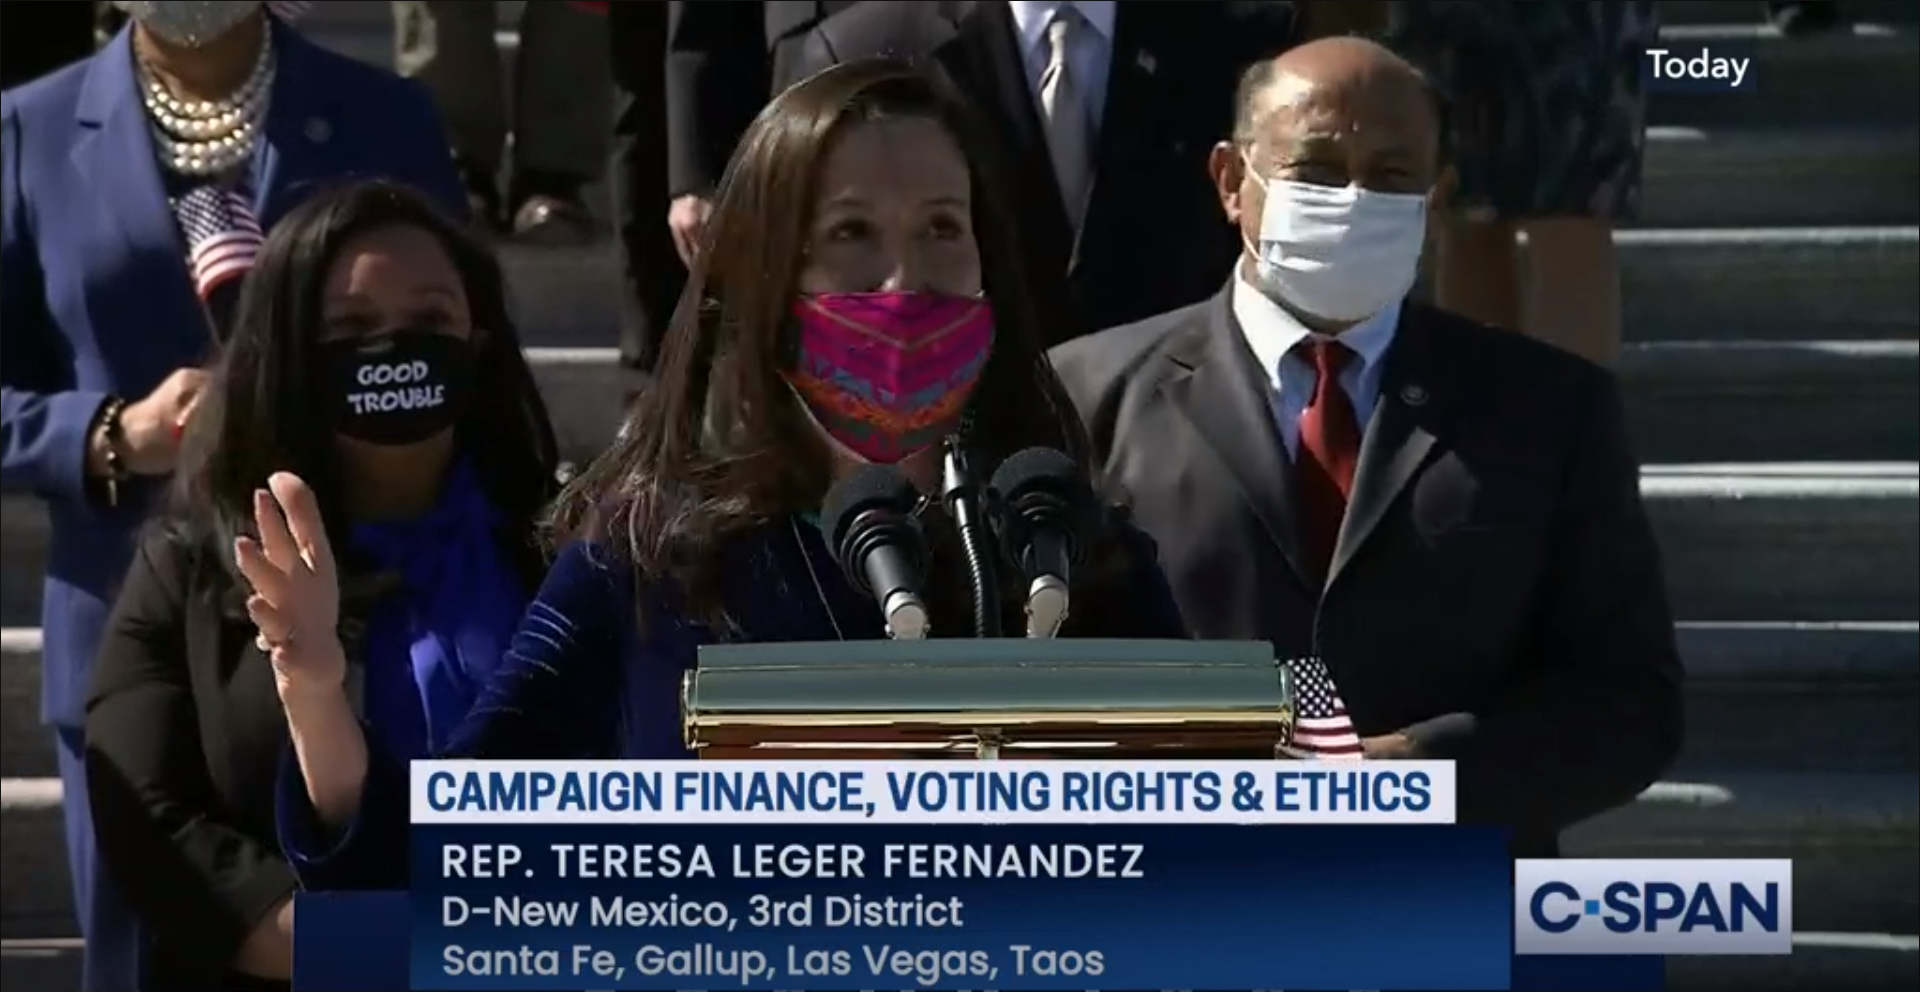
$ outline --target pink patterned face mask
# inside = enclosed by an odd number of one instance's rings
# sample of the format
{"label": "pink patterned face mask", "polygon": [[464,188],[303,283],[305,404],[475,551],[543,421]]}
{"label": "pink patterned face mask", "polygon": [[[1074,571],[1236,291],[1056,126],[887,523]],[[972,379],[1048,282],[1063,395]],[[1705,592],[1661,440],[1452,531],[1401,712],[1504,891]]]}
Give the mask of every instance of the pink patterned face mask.
{"label": "pink patterned face mask", "polygon": [[794,363],[783,375],[827,434],[854,454],[874,463],[893,463],[934,444],[957,428],[991,350],[995,330],[990,305],[982,298],[916,292],[810,294],[800,297],[793,306],[796,340]]}

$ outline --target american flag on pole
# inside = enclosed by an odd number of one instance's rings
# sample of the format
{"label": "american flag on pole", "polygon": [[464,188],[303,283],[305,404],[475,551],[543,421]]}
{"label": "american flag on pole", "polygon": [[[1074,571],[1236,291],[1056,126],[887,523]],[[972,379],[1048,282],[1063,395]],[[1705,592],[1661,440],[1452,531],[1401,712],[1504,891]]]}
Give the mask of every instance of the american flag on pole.
{"label": "american flag on pole", "polygon": [[1360,739],[1324,662],[1315,656],[1287,663],[1293,675],[1296,709],[1296,720],[1291,744],[1294,750],[1308,757],[1324,759],[1358,759],[1363,756]]}
{"label": "american flag on pole", "polygon": [[198,295],[205,301],[222,284],[249,271],[264,242],[264,234],[248,198],[239,192],[210,184],[196,188],[180,198],[177,213],[188,248],[189,265]]}

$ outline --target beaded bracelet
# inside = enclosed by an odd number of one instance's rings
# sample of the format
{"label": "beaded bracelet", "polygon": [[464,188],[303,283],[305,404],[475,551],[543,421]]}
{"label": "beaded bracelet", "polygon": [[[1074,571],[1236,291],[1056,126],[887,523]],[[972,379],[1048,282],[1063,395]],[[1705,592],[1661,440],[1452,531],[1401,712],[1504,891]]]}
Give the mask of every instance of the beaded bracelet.
{"label": "beaded bracelet", "polygon": [[104,457],[106,472],[101,481],[106,504],[110,507],[118,507],[119,484],[129,476],[120,453],[120,446],[123,439],[121,417],[127,405],[124,400],[114,396],[105,403],[96,419],[94,430],[98,432]]}

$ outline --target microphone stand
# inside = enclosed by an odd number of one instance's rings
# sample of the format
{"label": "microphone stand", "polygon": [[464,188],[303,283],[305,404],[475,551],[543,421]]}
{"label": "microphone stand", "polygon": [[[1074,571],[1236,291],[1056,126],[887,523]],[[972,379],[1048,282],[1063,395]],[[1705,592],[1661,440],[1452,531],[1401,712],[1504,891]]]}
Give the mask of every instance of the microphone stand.
{"label": "microphone stand", "polygon": [[989,554],[980,489],[971,472],[960,437],[950,434],[943,443],[942,501],[958,532],[972,588],[976,638],[993,638],[1001,636],[1001,620],[993,556]]}

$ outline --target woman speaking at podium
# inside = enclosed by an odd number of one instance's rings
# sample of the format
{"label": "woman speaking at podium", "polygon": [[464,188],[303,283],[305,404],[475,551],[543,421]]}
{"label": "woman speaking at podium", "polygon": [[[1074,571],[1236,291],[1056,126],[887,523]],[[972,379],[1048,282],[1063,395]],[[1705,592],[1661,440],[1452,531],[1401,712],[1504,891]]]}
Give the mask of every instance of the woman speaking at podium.
{"label": "woman speaking at podium", "polygon": [[[551,759],[685,757],[678,717],[679,684],[701,643],[853,640],[885,637],[879,608],[844,576],[815,516],[833,482],[873,462],[893,463],[926,494],[939,489],[941,438],[964,431],[971,458],[989,469],[1011,453],[1038,446],[1081,457],[1084,430],[1042,354],[1011,217],[996,201],[990,153],[946,82],[903,62],[877,61],[840,65],[800,83],[769,104],[742,140],[727,173],[650,389],[635,407],[619,441],[569,486],[554,514],[563,548],[496,673],[444,753],[456,757]],[[255,592],[250,612],[271,654],[295,749],[279,798],[282,845],[310,888],[405,887],[407,803],[405,766],[364,732],[343,690],[345,667],[335,630],[337,586],[332,554],[304,483],[284,473],[271,482],[278,504],[258,520],[262,540],[240,539],[235,553]],[[1184,628],[1148,540],[1113,511],[1099,528],[1086,564],[1075,569],[1069,636],[1184,638]],[[972,610],[954,530],[931,500],[917,512],[932,537],[927,609],[946,633],[966,633]],[[832,364],[859,344],[872,359],[854,368]],[[952,338],[945,347],[925,346],[942,329]],[[911,406],[874,399],[911,395]]]}

